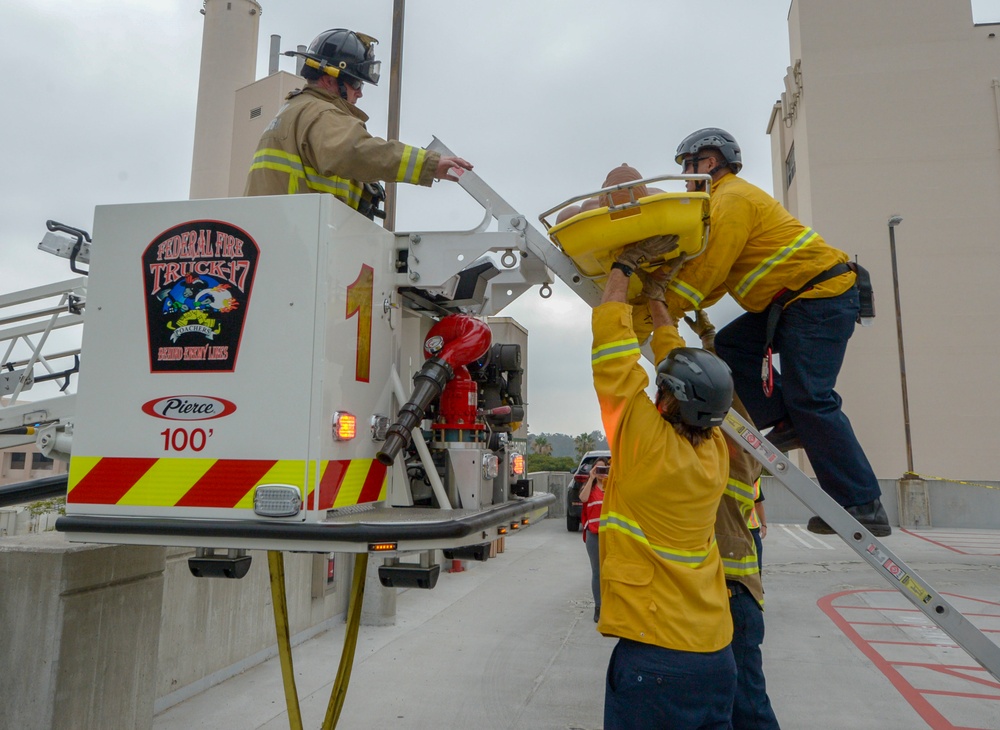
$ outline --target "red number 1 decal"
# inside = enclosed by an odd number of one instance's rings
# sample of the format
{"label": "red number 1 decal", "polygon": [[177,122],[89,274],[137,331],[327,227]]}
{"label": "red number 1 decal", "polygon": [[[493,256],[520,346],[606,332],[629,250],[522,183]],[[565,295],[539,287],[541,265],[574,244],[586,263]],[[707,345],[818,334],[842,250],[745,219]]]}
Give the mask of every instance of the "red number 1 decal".
{"label": "red number 1 decal", "polygon": [[373,281],[374,275],[373,268],[363,264],[359,275],[355,281],[347,287],[347,300],[346,319],[358,314],[357,334],[356,373],[356,380],[362,382],[370,382],[372,320]]}

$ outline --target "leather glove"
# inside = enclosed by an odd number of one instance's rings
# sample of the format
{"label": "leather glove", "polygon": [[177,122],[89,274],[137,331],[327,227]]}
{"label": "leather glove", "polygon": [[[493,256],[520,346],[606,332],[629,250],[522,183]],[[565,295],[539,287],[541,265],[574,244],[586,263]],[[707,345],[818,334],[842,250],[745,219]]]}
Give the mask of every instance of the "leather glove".
{"label": "leather glove", "polygon": [[695,320],[685,314],[684,318],[695,334],[701,338],[703,350],[704,349],[714,352],[714,345],[716,329],[709,319],[705,310],[698,310],[695,314]]}
{"label": "leather glove", "polygon": [[665,290],[671,279],[667,267],[662,267],[652,272],[648,272],[642,269],[636,269],[635,273],[639,278],[643,285],[640,295],[651,301],[664,301]]}
{"label": "leather glove", "polygon": [[676,234],[666,236],[654,236],[624,247],[617,257],[616,261],[634,270],[638,268],[640,264],[657,259],[674,250],[678,247],[679,238]]}

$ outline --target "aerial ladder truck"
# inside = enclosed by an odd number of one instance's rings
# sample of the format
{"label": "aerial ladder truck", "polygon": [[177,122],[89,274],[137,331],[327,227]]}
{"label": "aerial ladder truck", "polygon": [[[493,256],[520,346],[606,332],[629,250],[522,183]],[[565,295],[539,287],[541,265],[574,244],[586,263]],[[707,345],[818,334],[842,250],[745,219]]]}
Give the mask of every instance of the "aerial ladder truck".
{"label": "aerial ladder truck", "polygon": [[[0,447],[35,441],[45,455],[70,459],[66,513],[56,524],[73,541],[196,547],[190,570],[197,575],[237,577],[247,572],[250,549],[382,554],[379,576],[385,585],[433,587],[439,570],[427,557],[438,548],[448,557],[485,559],[501,550],[504,537],[543,513],[554,496],[533,493],[511,435],[525,417],[520,348],[494,340],[483,321],[535,286],[548,298],[556,275],[591,306],[597,304],[615,249],[650,235],[678,234],[680,244],[667,263],[677,268],[703,251],[708,242],[708,192],[661,192],[639,198],[638,187],[707,176],[674,175],[638,180],[572,198],[540,216],[545,236],[475,173],[466,172],[458,183],[484,209],[483,221],[470,231],[391,233],[326,195],[284,196],[105,206],[96,209],[93,242],[86,232],[53,222],[40,248],[69,259],[77,278],[0,297],[0,344],[8,343],[0,371]],[[1000,650],[911,568],[842,509],[749,423],[731,411],[723,430],[826,523],[871,567],[999,679]],[[78,392],[23,404],[17,398],[35,383],[78,376]],[[85,321],[81,348],[46,354],[52,333]],[[551,224],[548,218],[576,202],[596,199],[603,203]],[[14,342],[28,345],[28,357],[14,358]],[[29,323],[24,307],[46,301]],[[428,149],[453,154],[436,138]],[[56,479],[39,488],[60,489]]]}

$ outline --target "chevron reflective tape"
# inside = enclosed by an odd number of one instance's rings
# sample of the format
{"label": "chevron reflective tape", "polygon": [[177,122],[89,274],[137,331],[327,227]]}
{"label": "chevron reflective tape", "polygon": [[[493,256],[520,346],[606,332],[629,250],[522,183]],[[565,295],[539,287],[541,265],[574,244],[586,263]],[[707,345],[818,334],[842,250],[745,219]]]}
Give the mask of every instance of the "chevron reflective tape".
{"label": "chevron reflective tape", "polygon": [[[373,459],[355,459],[353,460],[338,460],[323,462],[323,470],[319,482],[319,501],[316,509],[323,510],[373,502],[385,499],[386,493],[386,466]],[[311,509],[313,494],[310,490],[308,502]]]}
{"label": "chevron reflective tape", "polygon": [[309,461],[299,460],[264,460],[97,457],[74,456],[71,462],[67,501],[71,504],[92,504],[147,507],[179,507],[253,509],[253,489],[260,484],[289,484],[301,487],[308,484],[307,508],[311,508],[318,466],[319,510],[384,500],[386,489],[386,467],[372,459]]}

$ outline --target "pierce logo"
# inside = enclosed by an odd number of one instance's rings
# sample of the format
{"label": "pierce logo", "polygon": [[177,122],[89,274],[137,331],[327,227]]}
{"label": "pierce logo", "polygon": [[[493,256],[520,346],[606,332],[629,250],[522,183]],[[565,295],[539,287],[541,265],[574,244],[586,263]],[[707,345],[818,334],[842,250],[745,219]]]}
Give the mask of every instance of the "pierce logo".
{"label": "pierce logo", "polygon": [[225,399],[214,397],[198,395],[180,395],[159,398],[147,402],[142,405],[142,410],[148,415],[169,420],[191,421],[198,420],[208,420],[227,416],[236,411],[237,407],[234,403]]}

